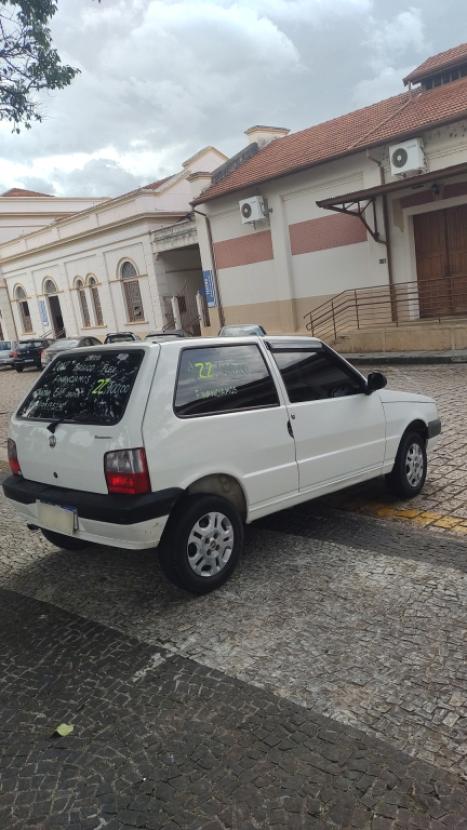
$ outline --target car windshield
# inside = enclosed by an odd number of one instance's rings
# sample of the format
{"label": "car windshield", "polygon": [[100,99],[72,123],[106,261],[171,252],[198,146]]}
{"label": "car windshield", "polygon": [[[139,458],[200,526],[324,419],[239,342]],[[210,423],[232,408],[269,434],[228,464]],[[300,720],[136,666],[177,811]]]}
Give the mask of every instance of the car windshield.
{"label": "car windshield", "polygon": [[254,325],[250,326],[244,325],[246,326],[227,326],[222,329],[222,335],[234,336],[251,335],[262,335],[263,333],[260,327]]}
{"label": "car windshield", "polygon": [[59,356],[51,363],[18,411],[18,417],[30,420],[38,420],[75,422],[93,424],[115,424],[122,418],[144,354],[142,350],[128,351],[117,351],[101,350],[94,352]]}
{"label": "car windshield", "polygon": [[6,350],[10,350],[11,348],[11,342],[9,341],[0,341],[0,351]]}
{"label": "car windshield", "polygon": [[106,343],[123,342],[133,342],[134,338],[130,335],[120,334],[116,334],[114,335],[108,335],[105,339]]}
{"label": "car windshield", "polygon": [[53,344],[50,348],[54,350],[68,349],[75,348],[79,346],[79,339],[75,338],[65,338],[67,339],[62,339]]}

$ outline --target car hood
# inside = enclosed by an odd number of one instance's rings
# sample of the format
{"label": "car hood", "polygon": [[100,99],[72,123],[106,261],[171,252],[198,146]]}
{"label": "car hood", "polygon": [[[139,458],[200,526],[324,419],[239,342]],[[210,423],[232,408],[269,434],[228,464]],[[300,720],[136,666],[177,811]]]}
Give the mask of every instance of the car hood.
{"label": "car hood", "polygon": [[379,393],[381,401],[384,403],[393,403],[402,402],[400,403],[414,402],[424,404],[436,404],[433,398],[415,393],[389,389],[382,389]]}

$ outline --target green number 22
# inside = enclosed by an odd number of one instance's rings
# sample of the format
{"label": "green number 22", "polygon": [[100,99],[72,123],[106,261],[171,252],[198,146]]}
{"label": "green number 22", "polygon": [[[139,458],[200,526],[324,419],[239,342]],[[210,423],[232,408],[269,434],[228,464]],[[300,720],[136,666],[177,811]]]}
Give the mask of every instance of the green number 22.
{"label": "green number 22", "polygon": [[213,365],[210,361],[204,361],[202,362],[198,362],[194,364],[197,369],[198,367],[199,373],[199,379],[207,379],[212,377],[212,373]]}
{"label": "green number 22", "polygon": [[96,385],[90,394],[94,395],[98,395],[103,393],[106,388],[110,383],[110,379],[99,379]]}

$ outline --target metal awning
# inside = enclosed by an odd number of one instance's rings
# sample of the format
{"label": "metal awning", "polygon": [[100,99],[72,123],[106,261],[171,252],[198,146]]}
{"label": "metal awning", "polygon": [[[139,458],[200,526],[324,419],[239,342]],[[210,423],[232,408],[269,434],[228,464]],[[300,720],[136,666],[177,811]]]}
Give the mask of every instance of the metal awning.
{"label": "metal awning", "polygon": [[[321,208],[355,216],[361,220],[372,237],[377,241],[381,241],[377,223],[376,200],[378,196],[409,189],[414,190],[421,188],[426,184],[430,184],[467,173],[467,162],[428,173],[419,175],[393,182],[355,191],[337,196],[319,200],[315,203]],[[367,212],[371,207],[371,225]]]}

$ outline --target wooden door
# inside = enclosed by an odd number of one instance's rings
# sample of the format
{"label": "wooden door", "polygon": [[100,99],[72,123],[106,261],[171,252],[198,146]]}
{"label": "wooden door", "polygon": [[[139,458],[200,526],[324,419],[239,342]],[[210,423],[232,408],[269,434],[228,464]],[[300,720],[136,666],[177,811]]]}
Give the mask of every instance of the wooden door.
{"label": "wooden door", "polygon": [[461,205],[446,210],[446,229],[448,260],[448,270],[450,285],[452,314],[467,314],[467,205]]}
{"label": "wooden door", "polygon": [[449,269],[447,235],[446,211],[436,211],[414,216],[414,233],[419,291],[420,317],[436,317],[451,314],[450,286],[448,278]]}

